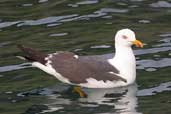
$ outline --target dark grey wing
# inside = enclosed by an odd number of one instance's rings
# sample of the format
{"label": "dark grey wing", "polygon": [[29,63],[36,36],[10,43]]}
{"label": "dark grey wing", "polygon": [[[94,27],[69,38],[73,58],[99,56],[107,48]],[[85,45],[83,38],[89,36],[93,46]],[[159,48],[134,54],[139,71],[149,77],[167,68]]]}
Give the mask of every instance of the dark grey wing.
{"label": "dark grey wing", "polygon": [[85,81],[85,77],[86,78],[92,75],[93,73],[89,67],[87,70],[87,67],[77,59],[75,58],[73,53],[69,52],[61,52],[63,53],[59,53],[51,56],[53,57],[50,58],[51,64],[51,65],[56,71],[56,72],[60,73],[63,77],[67,78],[70,82],[75,83],[80,83]]}
{"label": "dark grey wing", "polygon": [[80,57],[80,61],[86,63],[84,64],[88,64],[90,66],[94,67],[94,69],[103,71],[104,72],[114,72],[115,74],[119,74],[119,70],[115,67],[109,64],[108,61],[109,58],[105,57],[104,55],[100,56],[101,55],[97,55],[93,56],[82,56]]}
{"label": "dark grey wing", "polygon": [[101,72],[100,74],[96,74],[93,78],[95,78],[97,80],[103,80],[104,82],[107,81],[120,81],[127,82],[127,80],[121,77],[116,74],[112,74],[109,72]]}
{"label": "dark grey wing", "polygon": [[65,52],[61,53],[52,55],[52,56],[50,59],[52,67],[56,70],[56,72],[60,73],[63,77],[67,78],[70,82],[78,84],[81,83],[86,83],[88,78],[93,78],[97,80],[101,80],[105,81],[110,80],[108,81],[120,80],[126,82],[126,80],[114,74],[110,74],[109,72],[113,72],[117,74],[119,71],[115,68],[106,62],[104,61],[97,61],[93,59],[89,60],[83,60],[82,57],[76,58],[74,57],[74,53],[68,52]]}

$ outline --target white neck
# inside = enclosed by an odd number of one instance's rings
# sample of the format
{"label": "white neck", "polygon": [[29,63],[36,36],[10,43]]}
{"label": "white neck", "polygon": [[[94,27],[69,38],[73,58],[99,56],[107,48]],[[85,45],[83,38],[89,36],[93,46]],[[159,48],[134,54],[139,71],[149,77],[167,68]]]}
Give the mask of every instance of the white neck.
{"label": "white neck", "polygon": [[122,46],[122,47],[115,44],[115,48],[116,50],[114,58],[110,59],[109,58],[109,63],[113,65],[115,67],[120,71],[120,74],[119,75],[125,79],[127,80],[127,84],[130,84],[134,82],[136,77],[136,64],[135,57],[133,53],[133,51],[131,47]]}

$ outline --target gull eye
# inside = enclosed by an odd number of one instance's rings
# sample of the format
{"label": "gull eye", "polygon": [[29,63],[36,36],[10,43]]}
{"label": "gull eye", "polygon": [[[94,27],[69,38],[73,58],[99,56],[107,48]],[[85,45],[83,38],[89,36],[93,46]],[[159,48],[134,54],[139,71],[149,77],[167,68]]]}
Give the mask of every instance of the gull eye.
{"label": "gull eye", "polygon": [[124,35],[122,37],[123,39],[127,39],[128,37]]}

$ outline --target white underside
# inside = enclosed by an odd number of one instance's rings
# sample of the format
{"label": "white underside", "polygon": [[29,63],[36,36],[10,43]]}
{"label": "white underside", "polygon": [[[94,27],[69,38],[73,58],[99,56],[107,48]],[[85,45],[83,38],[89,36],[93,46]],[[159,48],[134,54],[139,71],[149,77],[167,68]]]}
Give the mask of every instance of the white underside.
{"label": "white underside", "polygon": [[128,84],[122,81],[108,81],[110,80],[105,81],[105,82],[101,80],[102,81],[99,81],[93,78],[88,78],[87,81],[87,83],[77,84],[80,86],[90,88],[111,88],[125,86]]}

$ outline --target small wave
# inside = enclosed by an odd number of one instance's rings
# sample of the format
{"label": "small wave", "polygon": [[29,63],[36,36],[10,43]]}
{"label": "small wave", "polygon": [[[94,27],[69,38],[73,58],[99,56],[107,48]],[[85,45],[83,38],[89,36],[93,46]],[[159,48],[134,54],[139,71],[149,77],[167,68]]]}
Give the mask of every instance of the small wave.
{"label": "small wave", "polygon": [[161,83],[159,86],[146,89],[139,90],[137,93],[137,96],[147,96],[156,95],[154,94],[160,93],[164,91],[171,91],[171,82],[167,82],[165,83]]}

